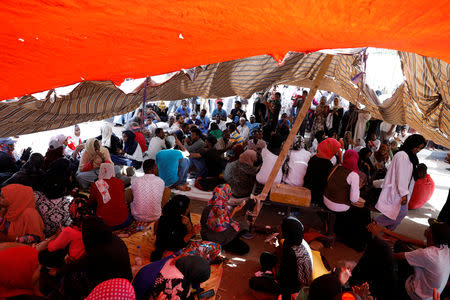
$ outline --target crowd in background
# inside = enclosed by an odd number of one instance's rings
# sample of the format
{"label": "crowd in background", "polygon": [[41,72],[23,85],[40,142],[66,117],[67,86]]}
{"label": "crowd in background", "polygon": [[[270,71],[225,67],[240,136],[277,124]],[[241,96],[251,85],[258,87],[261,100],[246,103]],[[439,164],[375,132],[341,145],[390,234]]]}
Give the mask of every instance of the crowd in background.
{"label": "crowd in background", "polygon": [[[116,117],[113,124],[105,122],[97,136],[82,141],[79,127],[75,125],[72,136],[58,135],[51,138],[45,156],[26,148],[19,156],[14,150],[15,138],[0,138],[0,242],[13,242],[21,244],[0,244],[0,263],[17,265],[21,273],[13,278],[3,272],[0,276],[0,299],[21,295],[33,295],[55,299],[80,299],[102,294],[101,286],[113,282],[139,299],[185,299],[210,277],[210,264],[223,262],[222,250],[240,255],[248,254],[249,246],[243,239],[251,239],[252,212],[256,203],[252,196],[260,193],[272,170],[295,120],[308,96],[308,90],[297,89],[291,96],[281,92],[284,87],[277,87],[254,96],[253,108],[244,100],[226,101],[219,99],[203,100],[196,98],[173,101],[167,107],[163,101],[148,104],[132,113]],[[250,287],[276,293],[287,299],[309,287],[309,299],[330,299],[347,290],[364,299],[369,299],[369,291],[379,299],[431,299],[434,289],[442,293],[448,280],[450,263],[449,252],[448,201],[437,220],[432,220],[426,233],[427,243],[409,239],[393,232],[411,209],[421,208],[430,198],[435,184],[416,155],[428,142],[413,129],[372,119],[370,113],[351,104],[345,109],[338,95],[322,91],[315,96],[274,182],[310,189],[312,206],[320,208],[319,216],[324,222],[323,236],[332,240],[336,238],[364,255],[357,265],[339,265],[329,274],[313,279],[313,256],[304,234],[303,224],[294,217],[285,218],[281,225],[283,242],[276,252],[261,254],[261,273],[250,280]],[[126,245],[115,233],[137,223],[141,225],[156,222],[156,240],[150,263],[137,270],[132,269]],[[194,226],[190,217],[190,199],[182,195],[170,196],[170,189],[188,192],[194,187],[213,194],[202,213],[200,224]],[[235,215],[241,210],[247,211],[247,220],[235,221]],[[383,235],[399,241],[393,249],[383,240]],[[244,199],[237,207],[229,204],[231,198]],[[120,136],[116,135],[113,126],[125,126]],[[131,187],[132,201],[126,200],[126,187]],[[143,176],[133,176],[142,169]],[[422,248],[411,251],[410,245]]]}

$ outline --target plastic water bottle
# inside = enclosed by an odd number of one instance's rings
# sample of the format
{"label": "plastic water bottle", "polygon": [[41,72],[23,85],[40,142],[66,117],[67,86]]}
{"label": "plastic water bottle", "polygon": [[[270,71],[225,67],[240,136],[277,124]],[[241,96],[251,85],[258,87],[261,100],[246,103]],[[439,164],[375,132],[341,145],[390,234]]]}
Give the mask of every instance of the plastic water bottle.
{"label": "plastic water bottle", "polygon": [[140,246],[137,246],[137,253],[135,257],[135,263],[132,267],[132,272],[133,276],[135,276],[137,272],[138,272],[142,265],[142,261],[141,250]]}
{"label": "plastic water bottle", "polygon": [[140,266],[142,265],[142,261],[141,248],[140,246],[137,246],[137,254],[135,258],[135,265],[139,267]]}

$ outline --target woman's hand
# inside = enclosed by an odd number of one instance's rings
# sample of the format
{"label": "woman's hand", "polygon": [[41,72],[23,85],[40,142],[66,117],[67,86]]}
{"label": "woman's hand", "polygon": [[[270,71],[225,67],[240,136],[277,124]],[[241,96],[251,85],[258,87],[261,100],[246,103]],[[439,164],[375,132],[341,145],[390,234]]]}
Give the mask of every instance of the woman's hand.
{"label": "woman's hand", "polygon": [[406,204],[408,199],[407,195],[406,195],[402,197],[401,200],[401,205],[405,205]]}
{"label": "woman's hand", "polygon": [[372,233],[373,235],[378,237],[381,238],[381,233],[385,231],[384,230],[385,228],[381,226],[374,222],[371,222],[367,227],[368,231]]}
{"label": "woman's hand", "polygon": [[353,205],[360,208],[364,207],[365,204],[365,200],[362,198],[358,198],[360,199],[356,202],[351,204]]}
{"label": "woman's hand", "polygon": [[356,294],[360,296],[363,300],[368,299],[369,299],[370,292],[369,288],[369,284],[366,282],[359,286],[356,286],[352,287],[352,291]]}
{"label": "woman's hand", "polygon": [[198,223],[193,226],[193,230],[192,232],[193,236],[199,234],[201,230],[201,225],[202,224]]}

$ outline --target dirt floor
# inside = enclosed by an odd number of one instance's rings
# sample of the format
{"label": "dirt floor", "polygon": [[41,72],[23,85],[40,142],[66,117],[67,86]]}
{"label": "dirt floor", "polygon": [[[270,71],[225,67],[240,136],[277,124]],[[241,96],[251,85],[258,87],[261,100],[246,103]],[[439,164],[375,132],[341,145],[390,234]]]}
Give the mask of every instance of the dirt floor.
{"label": "dirt floor", "polygon": [[[263,229],[267,224],[273,228],[278,228],[282,220],[287,214],[286,207],[265,204],[256,223],[256,231],[252,240],[244,240],[250,245],[250,252],[242,257],[223,252],[231,260],[224,267],[223,275],[216,299],[260,299],[264,300],[277,299],[274,295],[255,291],[250,288],[248,282],[255,272],[260,271],[259,262],[260,254],[265,251],[274,251],[274,247],[264,242],[268,235],[264,233],[258,233],[258,229]],[[432,199],[421,208],[416,210],[411,210],[396,231],[414,238],[423,239],[423,232],[428,225],[427,220],[431,217],[437,217],[447,198],[450,185],[450,166],[444,162],[446,151],[436,151],[422,150],[419,154],[420,161],[426,163],[428,167],[428,172],[432,177],[436,185]],[[328,262],[330,266],[334,266],[339,260],[352,260],[357,262],[362,254],[357,252],[337,241],[332,248],[323,248],[321,252]],[[299,212],[295,214],[303,223],[306,231],[312,228],[320,231],[323,225],[317,215],[311,212]],[[200,213],[206,204],[204,201],[192,200],[191,209],[194,213]],[[235,218],[244,218],[241,214]]]}
{"label": "dirt floor", "polygon": [[[269,235],[262,232],[266,225],[278,230],[280,223],[287,213],[286,207],[279,206],[265,205],[262,210],[255,226],[254,238],[250,240],[244,240],[250,245],[250,252],[243,256],[239,256],[225,252],[223,254],[231,259],[224,265],[222,281],[220,285],[216,299],[275,299],[274,295],[255,291],[249,288],[248,280],[260,269],[259,264],[259,255],[265,251],[274,252],[275,248],[264,241]],[[331,267],[339,260],[349,260],[358,261],[362,254],[355,251],[338,242],[336,242],[333,248],[324,248],[320,251],[326,258]],[[316,215],[309,212],[296,215],[303,223],[306,231],[312,228],[320,229],[322,225],[319,219]],[[191,212],[200,214],[206,203],[202,201],[192,200],[191,205]],[[237,220],[242,220],[243,214],[235,216]]]}

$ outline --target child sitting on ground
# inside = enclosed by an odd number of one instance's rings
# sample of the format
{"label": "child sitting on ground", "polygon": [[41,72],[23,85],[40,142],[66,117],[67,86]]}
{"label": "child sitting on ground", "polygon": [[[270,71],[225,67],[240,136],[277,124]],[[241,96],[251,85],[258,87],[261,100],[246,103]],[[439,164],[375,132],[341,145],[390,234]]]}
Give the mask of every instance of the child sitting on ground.
{"label": "child sitting on ground", "polygon": [[433,193],[435,188],[435,184],[433,180],[429,174],[427,174],[427,166],[422,163],[417,165],[417,175],[418,179],[415,182],[413,190],[408,206],[409,209],[417,209],[422,207],[425,203],[429,201]]}

